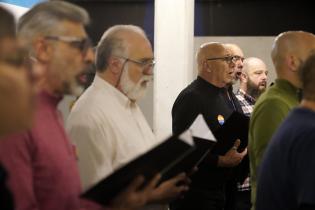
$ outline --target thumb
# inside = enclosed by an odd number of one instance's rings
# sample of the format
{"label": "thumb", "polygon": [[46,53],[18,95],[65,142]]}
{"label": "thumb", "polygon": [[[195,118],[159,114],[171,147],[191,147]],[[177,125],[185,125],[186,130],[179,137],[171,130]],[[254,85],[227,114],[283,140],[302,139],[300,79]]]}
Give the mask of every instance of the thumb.
{"label": "thumb", "polygon": [[238,148],[240,145],[241,142],[238,138],[234,143],[233,148],[238,149]]}

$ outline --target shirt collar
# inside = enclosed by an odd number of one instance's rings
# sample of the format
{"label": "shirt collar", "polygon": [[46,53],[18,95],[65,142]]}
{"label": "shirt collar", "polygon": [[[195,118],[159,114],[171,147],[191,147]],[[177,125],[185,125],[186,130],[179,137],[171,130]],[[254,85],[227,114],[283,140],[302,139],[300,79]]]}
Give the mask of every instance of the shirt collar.
{"label": "shirt collar", "polygon": [[125,107],[129,107],[133,105],[131,104],[134,104],[130,99],[119,90],[96,74],[94,79],[93,84],[94,86],[103,90],[105,90],[110,93],[113,97],[113,99],[107,99],[109,100],[113,100],[115,97],[119,103],[123,106]]}
{"label": "shirt collar", "polygon": [[197,78],[197,83],[204,88],[209,89],[213,91],[219,92],[222,91],[226,91],[226,88],[222,87],[224,88],[220,88],[216,86],[215,86],[202,78],[199,75]]}
{"label": "shirt collar", "polygon": [[275,85],[281,89],[284,89],[291,93],[293,95],[295,95],[299,100],[299,94],[301,93],[301,89],[298,88],[293,85],[293,84],[286,80],[282,79],[276,79],[275,81]]}
{"label": "shirt collar", "polygon": [[51,106],[56,108],[59,103],[62,99],[64,97],[60,96],[53,95],[49,93],[48,93],[45,91],[41,91],[39,94],[39,98],[38,98],[41,103],[47,104]]}
{"label": "shirt collar", "polygon": [[256,99],[251,96],[241,89],[240,88],[237,92],[237,94],[241,95],[248,101],[249,101],[254,104],[256,101]]}

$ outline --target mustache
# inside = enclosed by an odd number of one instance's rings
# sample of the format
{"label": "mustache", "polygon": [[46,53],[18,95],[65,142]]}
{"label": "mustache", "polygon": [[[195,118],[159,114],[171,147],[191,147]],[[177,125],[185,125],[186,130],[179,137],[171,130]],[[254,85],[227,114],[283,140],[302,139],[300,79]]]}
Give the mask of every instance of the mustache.
{"label": "mustache", "polygon": [[259,82],[259,86],[265,86],[266,88],[267,84],[267,81],[261,81],[263,82]]}

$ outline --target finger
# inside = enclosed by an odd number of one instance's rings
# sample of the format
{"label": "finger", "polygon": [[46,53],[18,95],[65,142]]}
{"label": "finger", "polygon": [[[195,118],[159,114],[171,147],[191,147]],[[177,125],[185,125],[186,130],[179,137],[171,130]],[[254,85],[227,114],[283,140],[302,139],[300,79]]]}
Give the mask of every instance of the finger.
{"label": "finger", "polygon": [[241,152],[242,157],[244,157],[247,153],[248,152],[247,147],[246,147],[243,152]]}
{"label": "finger", "polygon": [[155,188],[160,180],[161,178],[161,174],[156,174],[145,187],[144,190],[145,191],[149,191]]}
{"label": "finger", "polygon": [[238,138],[234,143],[233,147],[230,149],[237,150],[240,145],[240,141]]}
{"label": "finger", "polygon": [[141,175],[140,175],[136,177],[129,185],[125,191],[128,192],[132,192],[137,190],[144,182],[145,178]]}
{"label": "finger", "polygon": [[186,173],[181,173],[179,174],[173,178],[169,180],[172,180],[172,182],[176,183],[180,181],[183,181],[187,178]]}

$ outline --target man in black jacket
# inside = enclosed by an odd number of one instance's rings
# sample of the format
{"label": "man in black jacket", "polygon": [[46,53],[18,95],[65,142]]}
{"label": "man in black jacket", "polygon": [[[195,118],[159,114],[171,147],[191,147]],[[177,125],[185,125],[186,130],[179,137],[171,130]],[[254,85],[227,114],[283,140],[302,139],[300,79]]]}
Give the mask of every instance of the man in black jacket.
{"label": "man in black jacket", "polygon": [[[197,55],[198,73],[198,78],[194,81],[180,93],[175,102],[172,110],[173,126],[173,133],[180,133],[189,127],[199,113],[203,115],[208,125],[213,132],[220,128],[232,113],[234,111],[241,110],[237,100],[234,95],[228,96],[226,86],[232,82],[234,74],[235,58],[227,48],[222,43],[206,43],[200,47]],[[240,140],[236,140],[233,145],[224,143],[224,139],[218,139],[217,146],[214,147],[211,152],[199,166],[199,170],[192,176],[192,181],[191,190],[186,194],[184,199],[173,202],[172,209],[180,210],[188,209],[209,210],[223,210],[225,203],[225,184],[233,175],[232,171],[234,167],[240,164],[247,151],[246,149],[241,152],[236,151],[240,144]]]}

